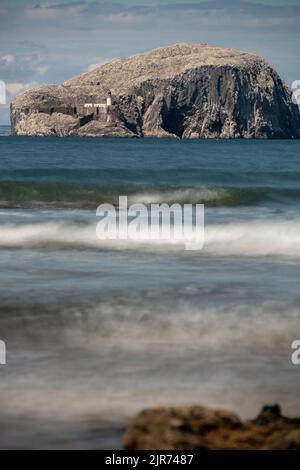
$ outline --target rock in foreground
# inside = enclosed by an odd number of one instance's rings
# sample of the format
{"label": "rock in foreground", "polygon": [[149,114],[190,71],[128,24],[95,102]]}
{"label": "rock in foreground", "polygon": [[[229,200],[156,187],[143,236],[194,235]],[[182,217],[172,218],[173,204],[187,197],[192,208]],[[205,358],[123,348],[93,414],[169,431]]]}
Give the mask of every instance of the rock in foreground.
{"label": "rock in foreground", "polygon": [[300,120],[298,107],[293,104],[291,92],[272,68],[257,55],[205,45],[177,44],[154,50],[144,54],[110,62],[91,71],[73,78],[58,86],[44,86],[18,96],[11,105],[11,121],[13,135],[67,136],[154,137],[202,138],[300,138]]}
{"label": "rock in foreground", "polygon": [[131,450],[191,450],[195,449],[204,450],[300,450],[300,419],[294,419],[282,417],[279,405],[265,406],[255,419],[242,422],[238,416],[233,413],[222,410],[214,410],[200,406],[165,407],[149,409],[141,412],[133,421],[129,427],[124,437],[124,448]]}

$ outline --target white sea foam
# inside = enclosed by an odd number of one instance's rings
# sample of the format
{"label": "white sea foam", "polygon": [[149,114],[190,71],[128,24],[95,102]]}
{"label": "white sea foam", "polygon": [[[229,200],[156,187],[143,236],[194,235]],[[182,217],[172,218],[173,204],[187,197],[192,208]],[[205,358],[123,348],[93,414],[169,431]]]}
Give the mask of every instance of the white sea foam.
{"label": "white sea foam", "polygon": [[[203,255],[216,256],[276,257],[296,259],[300,259],[300,219],[292,220],[254,221],[246,223],[212,224],[205,227],[205,241],[203,250],[196,253],[195,256]],[[147,234],[141,232],[140,237],[134,240],[98,240],[96,234],[96,224],[77,224],[69,222],[48,222],[32,224],[6,225],[0,226],[0,248],[49,248],[79,248],[129,250],[143,250],[184,251],[185,238],[177,240],[147,240]]]}
{"label": "white sea foam", "polygon": [[231,256],[268,256],[277,257],[300,258],[300,219],[296,220],[258,221],[254,221],[247,223],[236,223],[207,226],[205,232],[205,247],[204,252],[212,255]]}
{"label": "white sea foam", "polygon": [[[176,306],[165,305],[161,302],[156,302],[152,299],[145,299],[139,302],[126,302],[123,298],[107,300],[91,307],[86,306],[72,309],[63,308],[60,314],[65,320],[65,329],[57,331],[57,337],[62,336],[68,344],[100,350],[104,344],[115,344],[130,349],[153,347],[154,343],[163,351],[177,345],[181,344],[188,348],[196,348],[207,351],[220,351],[224,347],[231,351],[237,348],[248,349],[254,352],[263,351],[273,351],[277,354],[288,348],[293,340],[299,324],[300,313],[299,306],[284,306],[277,303],[265,302],[259,305],[240,304],[223,306],[219,305],[212,306],[194,305],[188,302],[181,302]],[[47,334],[55,326],[48,323]],[[41,329],[35,334],[40,335]]]}
{"label": "white sea foam", "polygon": [[158,203],[189,203],[193,204],[202,203],[221,203],[228,199],[232,198],[235,193],[235,190],[220,188],[207,188],[204,187],[200,188],[184,188],[168,190],[142,192],[129,196],[129,203],[141,203],[145,204]]}

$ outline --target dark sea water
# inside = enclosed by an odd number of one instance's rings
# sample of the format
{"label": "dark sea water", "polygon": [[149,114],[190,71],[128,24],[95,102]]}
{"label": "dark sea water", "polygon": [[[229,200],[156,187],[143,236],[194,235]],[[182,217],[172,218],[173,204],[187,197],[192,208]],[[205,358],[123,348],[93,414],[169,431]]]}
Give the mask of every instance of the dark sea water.
{"label": "dark sea water", "polygon": [[9,136],[11,132],[11,130],[10,126],[7,125],[3,126],[5,125],[0,125],[0,136]]}
{"label": "dark sea water", "polygon": [[[300,337],[300,141],[204,141],[20,138],[1,136],[0,141],[0,338],[7,344],[7,366],[0,366],[0,448],[97,448],[120,447],[122,433],[130,418],[143,408],[155,405],[191,403],[229,408],[244,417],[253,417],[264,403],[280,403],[285,414],[300,415],[300,368],[291,364],[291,343]],[[101,241],[96,238],[96,207],[103,202],[116,204],[119,195],[128,195],[131,202],[205,203],[205,243],[203,251],[186,251],[181,244],[124,241],[120,243]]]}

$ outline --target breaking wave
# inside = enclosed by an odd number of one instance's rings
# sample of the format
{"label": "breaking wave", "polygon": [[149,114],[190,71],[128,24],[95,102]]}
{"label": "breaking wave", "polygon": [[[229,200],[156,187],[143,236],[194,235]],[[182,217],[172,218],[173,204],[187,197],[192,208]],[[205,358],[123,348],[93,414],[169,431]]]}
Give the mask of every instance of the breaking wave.
{"label": "breaking wave", "polygon": [[108,187],[88,186],[77,184],[51,183],[22,181],[18,182],[2,181],[0,185],[0,207],[4,208],[27,207],[54,207],[95,208],[98,204],[105,203],[118,204],[119,195],[128,195],[130,203],[138,202],[148,204],[154,203],[205,204],[211,207],[233,206],[258,204],[267,200],[280,202],[288,200],[300,201],[300,190],[296,188],[250,187],[212,187],[208,186],[192,187],[166,187],[112,186]]}
{"label": "breaking wave", "polygon": [[[66,249],[145,250],[153,251],[158,250],[169,252],[184,252],[186,243],[191,239],[191,235],[188,231],[180,240],[148,240],[146,231],[142,232],[135,240],[99,240],[96,235],[96,223],[54,222],[31,224],[8,224],[0,226],[0,248],[5,249],[9,248],[14,249],[22,248],[41,249]],[[300,259],[300,220],[280,220],[264,221],[258,220],[244,223],[211,224],[205,226],[205,237],[204,248],[200,251],[194,251],[192,255],[197,256],[205,255],[210,256],[274,257],[280,257],[294,259]]]}
{"label": "breaking wave", "polygon": [[89,339],[88,345],[102,347],[104,341],[136,347],[138,343],[158,343],[168,345],[179,343],[184,343],[205,348],[221,349],[223,345],[239,345],[255,349],[259,347],[276,349],[290,345],[298,328],[300,312],[299,306],[267,302],[258,305],[242,304],[206,306],[201,304],[197,305],[174,297],[173,301],[165,302],[164,298],[151,296],[139,299],[115,295],[110,298],[104,297],[101,302],[91,305],[68,306],[62,305],[53,307],[37,306],[17,306],[13,308],[0,308],[2,329],[6,332],[11,328],[24,333],[24,329],[30,333],[30,337],[35,337],[42,342],[52,337],[73,343],[77,346]]}

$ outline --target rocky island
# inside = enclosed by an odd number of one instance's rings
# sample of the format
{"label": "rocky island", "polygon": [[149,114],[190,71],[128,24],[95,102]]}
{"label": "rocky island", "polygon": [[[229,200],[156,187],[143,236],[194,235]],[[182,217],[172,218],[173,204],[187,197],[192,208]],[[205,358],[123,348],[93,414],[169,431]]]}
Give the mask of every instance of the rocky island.
{"label": "rocky island", "polygon": [[61,85],[43,86],[19,95],[11,104],[11,122],[13,135],[44,136],[148,137],[203,138],[254,138],[287,139],[300,138],[300,119],[298,106],[292,103],[292,92],[282,81],[274,69],[257,55],[230,49],[184,43],[157,49],[144,54],[109,62],[91,71],[72,78]]}

